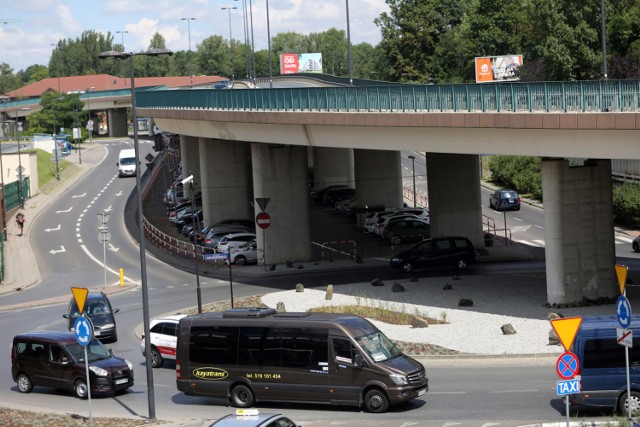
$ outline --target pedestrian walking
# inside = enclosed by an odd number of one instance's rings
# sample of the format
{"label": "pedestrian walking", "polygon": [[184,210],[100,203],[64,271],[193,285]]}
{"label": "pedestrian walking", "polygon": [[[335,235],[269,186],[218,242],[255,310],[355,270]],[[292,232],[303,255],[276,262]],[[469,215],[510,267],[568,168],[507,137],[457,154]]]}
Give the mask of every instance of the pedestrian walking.
{"label": "pedestrian walking", "polygon": [[24,213],[20,212],[18,212],[18,213],[16,216],[16,222],[20,230],[20,234],[18,235],[22,236],[23,234],[23,230],[24,224],[26,220]]}

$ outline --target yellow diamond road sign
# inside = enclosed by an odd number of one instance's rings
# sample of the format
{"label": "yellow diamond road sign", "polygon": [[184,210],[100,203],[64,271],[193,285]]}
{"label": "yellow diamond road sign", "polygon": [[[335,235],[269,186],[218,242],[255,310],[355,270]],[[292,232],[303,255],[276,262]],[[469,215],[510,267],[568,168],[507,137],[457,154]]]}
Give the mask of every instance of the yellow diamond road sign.
{"label": "yellow diamond road sign", "polygon": [[88,293],[88,289],[86,288],[80,288],[72,287],[71,289],[77,305],[80,313],[81,314],[83,313],[84,307]]}
{"label": "yellow diamond road sign", "polygon": [[580,316],[578,317],[562,318],[550,320],[551,323],[563,346],[566,351],[569,351],[582,322],[582,317]]}
{"label": "yellow diamond road sign", "polygon": [[621,294],[625,295],[624,294],[625,287],[628,270],[628,266],[617,264],[616,263],[615,268],[615,269]]}

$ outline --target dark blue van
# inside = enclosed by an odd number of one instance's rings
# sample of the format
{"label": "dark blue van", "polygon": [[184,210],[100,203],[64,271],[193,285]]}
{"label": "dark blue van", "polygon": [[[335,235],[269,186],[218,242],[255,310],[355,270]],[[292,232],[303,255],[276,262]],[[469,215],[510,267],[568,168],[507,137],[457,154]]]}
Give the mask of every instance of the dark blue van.
{"label": "dark blue van", "polygon": [[[617,330],[619,326],[616,316],[594,316],[584,317],[572,346],[572,350],[578,358],[580,364],[581,384],[581,392],[570,396],[570,404],[579,405],[594,407],[610,408],[624,415],[628,414],[627,403],[627,391],[625,347],[617,343]],[[640,316],[632,316],[630,328],[633,333],[633,347],[629,351],[632,416],[640,415]]]}

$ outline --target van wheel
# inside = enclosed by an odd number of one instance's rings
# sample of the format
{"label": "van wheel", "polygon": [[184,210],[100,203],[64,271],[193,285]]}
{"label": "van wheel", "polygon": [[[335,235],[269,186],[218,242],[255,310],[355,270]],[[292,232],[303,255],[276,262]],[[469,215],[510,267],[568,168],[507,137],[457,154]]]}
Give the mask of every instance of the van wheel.
{"label": "van wheel", "polygon": [[157,349],[156,347],[152,347],[150,357],[151,355],[151,363],[153,368],[160,368],[163,364],[163,359],[160,353]]}
{"label": "van wheel", "polygon": [[407,261],[405,261],[402,266],[403,271],[407,273],[412,272],[414,268],[413,264],[411,262]]}
{"label": "van wheel", "polygon": [[74,393],[77,398],[82,399],[86,399],[88,395],[88,389],[86,381],[83,379],[79,379],[75,382],[74,387]]}
{"label": "van wheel", "polygon": [[364,404],[365,408],[368,412],[375,413],[381,413],[386,412],[389,406],[389,402],[387,397],[385,393],[378,389],[373,389],[368,391],[365,395],[364,400]]}
{"label": "van wheel", "polygon": [[456,262],[456,269],[459,270],[466,270],[468,266],[468,261],[465,259],[461,259]]}
{"label": "van wheel", "polygon": [[628,413],[628,401],[631,405],[631,416],[634,417],[640,414],[640,393],[636,392],[631,392],[631,398],[627,400],[627,395],[626,393],[621,396],[618,404],[619,412],[625,417]]}
{"label": "van wheel", "polygon": [[20,373],[17,379],[17,384],[19,392],[24,393],[28,393],[32,391],[33,387],[32,383],[29,378],[26,374]]}
{"label": "van wheel", "polygon": [[245,265],[247,261],[245,256],[239,255],[235,258],[235,263],[238,265]]}
{"label": "van wheel", "polygon": [[232,389],[231,393],[231,397],[232,403],[235,407],[242,408],[247,408],[252,406],[254,402],[254,398],[253,394],[251,390],[248,386],[244,385],[237,385]]}

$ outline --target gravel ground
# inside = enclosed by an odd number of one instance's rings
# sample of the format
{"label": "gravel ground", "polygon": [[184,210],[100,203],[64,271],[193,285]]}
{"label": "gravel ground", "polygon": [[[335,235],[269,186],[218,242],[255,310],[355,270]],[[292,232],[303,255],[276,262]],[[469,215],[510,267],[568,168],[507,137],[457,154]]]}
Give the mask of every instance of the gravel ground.
{"label": "gravel ground", "polygon": [[[333,299],[325,300],[326,289],[306,289],[301,293],[291,290],[272,293],[261,297],[263,303],[274,308],[281,301],[287,311],[305,311],[313,307],[354,304],[371,305],[442,320],[448,323],[419,328],[400,325],[391,325],[375,321],[371,321],[393,340],[418,345],[428,344],[455,353],[494,355],[509,354],[560,354],[563,350],[560,345],[549,345],[549,333],[552,329],[548,319],[549,312],[558,312],[565,317],[595,315],[614,315],[614,304],[555,310],[546,307],[546,288],[544,275],[536,274],[516,275],[470,275],[424,278],[414,281],[410,279],[387,282],[382,286],[373,286],[369,282],[335,286]],[[517,333],[505,336],[500,327],[510,323]],[[458,303],[461,298],[473,300],[473,307],[459,307]],[[399,283],[405,288],[405,292],[392,292],[393,283]],[[436,350],[435,354],[447,354]]]}

